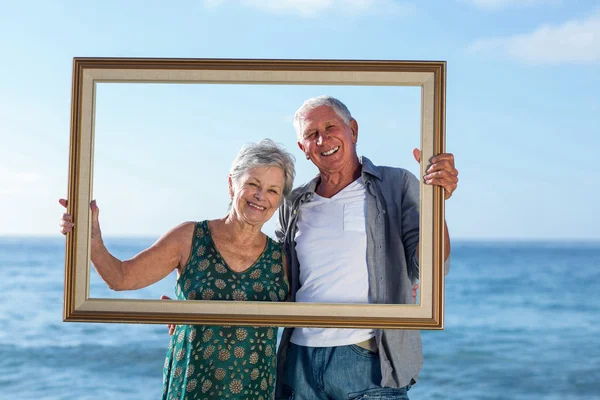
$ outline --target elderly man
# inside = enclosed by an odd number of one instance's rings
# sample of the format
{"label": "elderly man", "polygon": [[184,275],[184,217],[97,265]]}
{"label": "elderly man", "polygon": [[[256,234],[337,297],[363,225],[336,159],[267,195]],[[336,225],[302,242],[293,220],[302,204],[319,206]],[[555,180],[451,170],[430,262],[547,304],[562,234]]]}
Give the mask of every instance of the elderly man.
{"label": "elderly man", "polygon": [[[419,207],[419,183],[416,177],[404,169],[376,166],[367,158],[357,156],[358,124],[344,104],[335,98],[322,96],[306,101],[296,113],[294,121],[300,148],[319,170],[318,176],[310,182],[294,190],[280,208],[277,236],[284,245],[290,270],[291,300],[301,302],[337,302],[399,304],[413,301],[411,288],[418,275]],[[336,399],[369,398],[408,399],[407,392],[416,379],[422,364],[420,332],[411,330],[337,329],[331,328],[290,328],[284,330],[278,355],[277,399]],[[443,186],[446,200],[458,186],[453,154],[440,154],[432,159],[432,164],[423,178],[425,183]],[[446,261],[450,251],[450,239],[445,226]],[[414,149],[415,160],[420,161],[420,152]]]}

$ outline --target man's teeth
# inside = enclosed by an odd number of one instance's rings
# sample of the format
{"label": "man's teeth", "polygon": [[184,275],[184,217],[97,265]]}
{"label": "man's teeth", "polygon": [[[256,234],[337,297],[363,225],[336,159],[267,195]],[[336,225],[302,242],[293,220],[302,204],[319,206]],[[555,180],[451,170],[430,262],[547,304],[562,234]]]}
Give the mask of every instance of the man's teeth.
{"label": "man's teeth", "polygon": [[263,207],[262,207],[253,203],[249,202],[248,204],[252,207],[260,210],[263,211],[267,208]]}
{"label": "man's teeth", "polygon": [[336,152],[339,148],[339,146],[336,146],[336,147],[326,152],[320,153],[324,156],[327,156],[332,154]]}

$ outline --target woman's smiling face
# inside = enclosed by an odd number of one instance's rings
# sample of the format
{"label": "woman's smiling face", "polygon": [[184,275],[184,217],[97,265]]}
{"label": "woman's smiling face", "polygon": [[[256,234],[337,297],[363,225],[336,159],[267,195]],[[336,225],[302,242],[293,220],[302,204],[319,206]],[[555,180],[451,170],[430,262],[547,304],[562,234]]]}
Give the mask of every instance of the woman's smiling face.
{"label": "woman's smiling face", "polygon": [[234,182],[230,177],[229,181],[230,193],[232,197],[232,211],[238,220],[253,225],[262,225],[268,221],[277,209],[281,201],[284,184],[284,173],[281,168],[274,166],[250,168]]}

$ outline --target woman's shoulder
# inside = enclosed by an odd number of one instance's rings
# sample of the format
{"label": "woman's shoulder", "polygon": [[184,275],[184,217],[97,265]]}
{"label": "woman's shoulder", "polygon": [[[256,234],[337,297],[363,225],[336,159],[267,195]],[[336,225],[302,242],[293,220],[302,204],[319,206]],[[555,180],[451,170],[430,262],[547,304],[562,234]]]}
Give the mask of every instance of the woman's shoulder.
{"label": "woman's shoulder", "polygon": [[280,260],[283,253],[283,244],[267,235],[267,240],[268,244],[267,246],[267,250],[269,250],[269,255],[276,260]]}
{"label": "woman's shoulder", "polygon": [[165,238],[172,240],[179,241],[187,239],[194,237],[198,237],[199,234],[202,235],[205,233],[206,227],[205,221],[186,221],[176,226],[164,235]]}
{"label": "woman's shoulder", "polygon": [[172,232],[181,233],[191,233],[198,228],[199,225],[201,225],[201,222],[193,221],[186,221],[176,226],[172,229]]}
{"label": "woman's shoulder", "polygon": [[282,244],[280,242],[268,235],[265,235],[267,239],[269,246],[271,246],[275,248],[282,248]]}

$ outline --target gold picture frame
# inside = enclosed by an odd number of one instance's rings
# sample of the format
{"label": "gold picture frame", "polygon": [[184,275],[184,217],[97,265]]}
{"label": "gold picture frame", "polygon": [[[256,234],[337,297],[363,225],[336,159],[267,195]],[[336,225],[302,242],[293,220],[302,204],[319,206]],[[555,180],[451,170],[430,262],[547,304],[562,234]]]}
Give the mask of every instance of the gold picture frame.
{"label": "gold picture frame", "polygon": [[[446,63],[441,61],[312,60],[226,59],[93,58],[74,58],[73,67],[68,198],[68,211],[77,222],[73,231],[66,236],[63,320],[67,322],[89,322],[207,324],[222,325],[333,327],[364,328],[444,329],[444,246],[443,235],[444,205],[442,188],[421,184],[420,257],[420,302],[408,305],[294,303],[217,301],[172,301],[90,298],[90,237],[91,215],[89,206],[92,196],[94,147],[95,85],[102,82],[116,83],[245,84],[415,86],[421,88],[421,159],[426,161],[445,150],[445,119]],[[425,174],[427,163],[422,161],[420,168],[421,177]]]}

